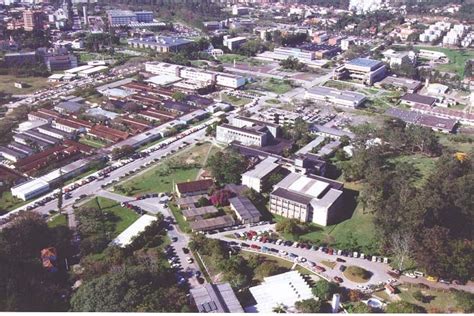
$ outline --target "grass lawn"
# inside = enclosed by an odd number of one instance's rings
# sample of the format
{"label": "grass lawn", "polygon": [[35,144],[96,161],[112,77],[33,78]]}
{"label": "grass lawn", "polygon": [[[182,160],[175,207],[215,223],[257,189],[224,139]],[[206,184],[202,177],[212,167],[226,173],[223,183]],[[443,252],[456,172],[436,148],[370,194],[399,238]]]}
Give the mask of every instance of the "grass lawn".
{"label": "grass lawn", "polygon": [[456,74],[462,78],[464,77],[464,69],[466,61],[474,58],[474,51],[472,50],[458,49],[454,49],[438,47],[432,47],[416,46],[417,48],[429,50],[434,51],[443,52],[447,56],[449,60],[449,64],[442,64],[437,66],[438,70],[446,72],[451,72]]}
{"label": "grass lawn", "polygon": [[407,155],[401,156],[391,159],[391,162],[405,164],[409,163],[413,165],[417,170],[417,174],[412,175],[416,178],[415,184],[420,187],[429,176],[434,169],[437,159],[437,158],[428,157],[420,154],[416,154],[414,155]]}
{"label": "grass lawn", "polygon": [[355,86],[349,83],[332,80],[329,80],[324,83],[325,88],[326,87],[335,88],[340,90],[344,90],[355,91],[358,89]]}
{"label": "grass lawn", "polygon": [[105,198],[101,197],[97,197],[83,205],[81,208],[89,208],[100,209],[105,212],[112,213],[116,219],[114,227],[114,230],[110,232],[112,234],[112,238],[115,238],[117,236],[127,228],[140,217],[140,216],[131,210],[127,208],[121,207],[119,203],[115,201]]}
{"label": "grass lawn", "polygon": [[[468,136],[464,137],[460,135],[450,135],[443,134],[439,135],[439,140],[442,145],[446,147],[450,150],[457,152],[457,151],[462,152],[469,153],[472,149],[474,145],[474,137],[470,137]],[[457,140],[459,141],[454,141]],[[470,140],[471,142],[468,141]]]}
{"label": "grass lawn", "polygon": [[[17,95],[29,94],[41,89],[51,86],[46,77],[20,77],[9,75],[0,75],[0,91],[5,92],[3,93]],[[28,86],[22,89],[19,89],[13,86],[15,82],[21,82],[27,84]]]}
{"label": "grass lawn", "polygon": [[269,80],[265,80],[261,85],[265,90],[278,94],[283,94],[293,89],[293,88],[290,83],[284,81],[284,80],[271,79]]}
{"label": "grass lawn", "polygon": [[375,227],[373,223],[373,215],[363,211],[362,207],[358,206],[352,215],[352,217],[338,224],[324,227],[316,225],[311,225],[311,232],[300,236],[300,240],[304,240],[319,244],[326,244],[333,247],[343,249],[353,249],[360,248],[359,250],[365,253],[370,253],[376,251],[377,240],[375,236]]}
{"label": "grass lawn", "polygon": [[322,264],[327,267],[331,269],[334,269],[335,265],[336,267],[336,263],[335,261],[323,260],[322,259],[321,264]]}
{"label": "grass lawn", "polygon": [[6,191],[4,191],[0,196],[0,215],[17,208],[28,203],[28,201],[24,201],[15,197],[13,197],[10,190]]}
{"label": "grass lawn", "polygon": [[106,146],[108,144],[106,143],[98,140],[86,138],[85,137],[81,137],[78,142],[92,147],[95,148],[102,148]]}
{"label": "grass lawn", "polygon": [[174,218],[175,218],[181,231],[187,233],[191,232],[190,226],[183,216],[181,210],[179,210],[178,206],[173,203],[170,203],[169,206],[170,209],[173,214]]}
{"label": "grass lawn", "polygon": [[369,281],[372,275],[372,273],[360,267],[356,266],[349,266],[343,273],[346,278],[351,281],[357,283],[365,283]]}
{"label": "grass lawn", "polygon": [[236,107],[241,107],[247,104],[252,101],[251,99],[244,97],[240,97],[229,95],[225,93],[221,93],[222,101],[222,102],[226,102]]}
{"label": "grass lawn", "polygon": [[[248,251],[242,251],[239,255],[246,259],[258,256],[263,259],[262,265],[268,264],[272,263],[277,265],[281,269],[280,273],[282,273],[290,271],[293,265],[293,263],[287,260],[277,257],[260,253],[256,253]],[[298,265],[295,269],[304,275],[311,274],[315,274],[312,272]],[[263,276],[257,275],[255,273],[253,281],[260,283],[263,281]]]}
{"label": "grass lawn", "polygon": [[[399,286],[398,289],[400,290],[399,297],[403,300],[423,307],[430,313],[462,313],[463,311],[457,306],[455,298],[455,294],[451,291],[439,291],[428,289],[421,289],[413,287]],[[427,302],[421,302],[415,299],[412,294],[419,290],[421,290],[421,293],[427,298]]]}
{"label": "grass lawn", "polygon": [[[183,151],[165,160],[158,165],[143,173],[119,185],[115,186],[115,190],[123,194],[130,196],[134,196],[140,194],[162,192],[173,192],[173,183],[185,182],[188,181],[195,180],[200,169],[198,166],[203,166],[208,153],[213,145],[209,143],[205,143],[199,146],[194,146]],[[175,160],[178,163],[196,164],[195,166],[187,168],[171,168],[171,159]]]}
{"label": "grass lawn", "polygon": [[65,214],[57,214],[49,221],[48,222],[48,227],[52,228],[60,226],[67,226],[67,215]]}
{"label": "grass lawn", "polygon": [[270,104],[280,104],[281,102],[280,100],[276,99],[268,99],[266,102]]}
{"label": "grass lawn", "polygon": [[248,59],[248,57],[242,55],[234,54],[225,54],[216,58],[223,63],[232,63],[233,65],[234,60],[237,62],[241,62],[249,60]]}

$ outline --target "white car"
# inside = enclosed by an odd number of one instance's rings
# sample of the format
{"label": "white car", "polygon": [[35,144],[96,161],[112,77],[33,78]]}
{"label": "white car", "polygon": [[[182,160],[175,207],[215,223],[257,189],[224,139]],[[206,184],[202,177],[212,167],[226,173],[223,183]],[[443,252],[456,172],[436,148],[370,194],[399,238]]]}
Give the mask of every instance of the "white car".
{"label": "white car", "polygon": [[413,278],[414,279],[418,277],[413,273],[404,273],[404,275],[410,278]]}

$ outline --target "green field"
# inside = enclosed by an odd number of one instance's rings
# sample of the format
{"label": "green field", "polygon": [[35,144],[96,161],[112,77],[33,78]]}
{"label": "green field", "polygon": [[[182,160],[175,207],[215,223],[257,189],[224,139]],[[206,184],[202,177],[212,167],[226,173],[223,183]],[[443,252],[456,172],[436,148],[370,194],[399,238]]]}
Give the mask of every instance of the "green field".
{"label": "green field", "polygon": [[[123,194],[130,196],[134,196],[138,194],[157,192],[173,192],[173,184],[188,181],[195,180],[201,167],[203,166],[210,150],[212,150],[213,145],[209,143],[205,143],[198,146],[188,148],[178,154],[166,159],[157,166],[119,185],[115,186],[115,190]],[[174,165],[180,166],[182,167],[174,167]]]}
{"label": "green field", "polygon": [[230,104],[236,107],[241,107],[247,104],[252,101],[251,99],[244,97],[238,97],[226,94],[227,93],[221,93],[222,102],[225,102]]}
{"label": "green field", "polygon": [[[428,289],[420,289],[415,287],[401,286],[399,287],[400,293],[397,295],[403,300],[423,307],[430,313],[462,313],[463,311],[457,307],[455,298],[455,294],[451,291],[439,291]],[[427,302],[421,302],[415,299],[413,295],[417,290],[421,290],[422,294],[428,299]]]}
{"label": "green field", "polygon": [[1,193],[0,198],[0,215],[17,208],[28,203],[28,201],[24,201],[15,197],[13,197],[10,190],[8,190]]}
{"label": "green field", "polygon": [[[468,153],[473,151],[474,145],[474,137],[472,136],[455,135],[449,134],[440,134],[439,136],[439,140],[441,144],[447,148],[452,151],[456,151]],[[459,141],[454,141],[457,140]]]}
{"label": "green field", "polygon": [[269,80],[265,80],[261,85],[264,90],[272,92],[278,94],[283,94],[287,92],[292,90],[293,88],[290,83],[284,81],[284,80],[271,79]]}
{"label": "green field", "polygon": [[414,176],[416,179],[415,183],[417,186],[421,186],[431,173],[433,169],[434,170],[437,158],[428,157],[420,154],[413,155],[406,155],[397,157],[390,160],[391,162],[396,163],[405,164],[410,163],[416,168],[417,172]]}
{"label": "green field", "polygon": [[[49,87],[51,85],[45,77],[20,77],[9,75],[0,75],[0,91],[9,94],[18,95],[29,94],[41,89]],[[21,89],[14,87],[14,82],[18,82],[27,83],[28,87]]]}
{"label": "green field", "polygon": [[243,62],[248,60],[248,57],[242,55],[234,54],[225,54],[216,58],[223,63],[229,64],[233,64],[234,60],[237,62]]}
{"label": "green field", "polygon": [[467,60],[474,58],[474,50],[456,49],[445,48],[439,47],[435,47],[415,46],[420,49],[424,49],[434,51],[443,52],[447,56],[449,60],[449,64],[442,64],[436,67],[441,71],[454,73],[458,75],[462,78],[464,77],[464,71],[465,65]]}
{"label": "green field", "polygon": [[353,85],[349,83],[338,81],[333,80],[329,80],[324,83],[325,88],[326,87],[335,88],[335,89],[344,90],[354,91],[358,89]]}
{"label": "green field", "polygon": [[[127,208],[121,207],[119,203],[115,201],[105,198],[101,197],[97,197],[80,207],[83,208],[90,208],[99,209],[105,212],[113,214],[115,219],[112,227],[114,227],[113,231],[110,232],[114,238],[117,236],[127,228],[140,217],[140,216],[131,210]],[[110,227],[107,224],[106,227]]]}
{"label": "green field", "polygon": [[67,215],[63,214],[56,214],[49,222],[48,220],[48,225],[51,229],[52,228],[60,226],[68,226],[67,221]]}
{"label": "green field", "polygon": [[87,138],[85,137],[81,137],[78,142],[92,147],[97,149],[105,147],[108,144],[104,142],[99,140]]}
{"label": "green field", "polygon": [[181,231],[187,233],[191,232],[190,226],[183,216],[181,211],[179,210],[178,206],[173,203],[171,203],[170,202],[169,207]]}

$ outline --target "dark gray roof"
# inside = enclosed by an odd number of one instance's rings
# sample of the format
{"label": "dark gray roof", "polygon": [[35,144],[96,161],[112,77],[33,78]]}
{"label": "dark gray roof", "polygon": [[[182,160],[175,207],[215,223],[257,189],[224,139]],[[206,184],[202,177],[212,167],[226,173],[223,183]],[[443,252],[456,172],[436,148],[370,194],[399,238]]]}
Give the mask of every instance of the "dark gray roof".
{"label": "dark gray roof", "polygon": [[372,70],[379,67],[382,63],[383,64],[382,62],[378,60],[374,60],[366,58],[357,58],[348,62],[347,64],[362,67],[367,67],[371,69],[369,70]]}
{"label": "dark gray roof", "polygon": [[395,108],[389,108],[385,113],[385,114],[402,120],[405,122],[409,123],[413,123],[417,122],[421,114],[417,112]]}
{"label": "dark gray roof", "polygon": [[311,202],[312,198],[298,193],[294,192],[282,188],[278,188],[270,194],[276,196],[302,204],[307,205]]}
{"label": "dark gray roof", "polygon": [[229,199],[230,204],[231,204],[237,213],[238,213],[242,220],[247,220],[252,219],[256,217],[260,217],[261,215],[260,211],[256,208],[252,202],[246,197],[241,196],[237,196]]}
{"label": "dark gray roof", "polygon": [[402,99],[400,100],[407,101],[422,104],[431,106],[436,102],[436,98],[431,97],[417,94],[413,94],[409,93],[410,94],[406,94],[400,98]]}
{"label": "dark gray roof", "polygon": [[76,113],[80,111],[85,105],[72,101],[64,101],[66,102],[61,102],[54,106],[62,109],[69,113]]}
{"label": "dark gray roof", "polygon": [[199,311],[207,313],[211,312],[222,313],[243,313],[244,311],[231,287],[229,283],[225,283],[221,284],[209,284],[189,290]]}
{"label": "dark gray roof", "polygon": [[8,148],[1,146],[0,147],[0,154],[3,153],[10,155],[18,159],[21,159],[26,157],[26,155],[24,153]]}
{"label": "dark gray roof", "polygon": [[20,143],[13,141],[14,142],[10,142],[7,147],[14,150],[21,152],[27,155],[31,155],[34,154],[34,150],[30,147]]}

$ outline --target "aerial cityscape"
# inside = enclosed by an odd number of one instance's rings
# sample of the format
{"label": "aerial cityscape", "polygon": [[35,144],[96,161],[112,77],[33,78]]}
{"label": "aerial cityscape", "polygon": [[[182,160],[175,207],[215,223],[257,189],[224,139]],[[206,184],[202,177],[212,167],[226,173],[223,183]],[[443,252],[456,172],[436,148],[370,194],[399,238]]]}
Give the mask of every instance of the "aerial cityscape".
{"label": "aerial cityscape", "polygon": [[0,312],[306,313],[474,313],[474,0],[1,0],[0,2]]}

